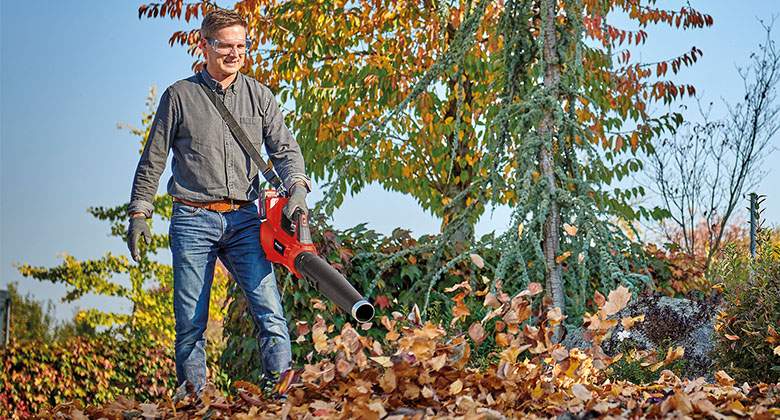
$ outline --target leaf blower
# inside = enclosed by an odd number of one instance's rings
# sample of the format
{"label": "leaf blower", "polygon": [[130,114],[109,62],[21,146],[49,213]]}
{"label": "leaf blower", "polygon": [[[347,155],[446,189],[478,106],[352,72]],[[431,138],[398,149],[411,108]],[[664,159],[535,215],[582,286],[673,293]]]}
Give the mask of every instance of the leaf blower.
{"label": "leaf blower", "polygon": [[269,261],[281,264],[291,271],[296,278],[306,278],[321,293],[358,321],[364,323],[370,321],[374,315],[374,307],[347,281],[345,277],[318,255],[315,246],[312,241],[307,216],[302,212],[296,212],[291,221],[281,212],[289,199],[275,190],[265,190],[259,212],[261,221],[260,234],[261,245]]}

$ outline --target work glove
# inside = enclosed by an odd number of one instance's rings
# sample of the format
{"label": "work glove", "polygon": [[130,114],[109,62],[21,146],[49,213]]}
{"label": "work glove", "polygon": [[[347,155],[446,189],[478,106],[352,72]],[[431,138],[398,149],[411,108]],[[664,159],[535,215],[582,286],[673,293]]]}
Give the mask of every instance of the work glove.
{"label": "work glove", "polygon": [[151,232],[144,216],[140,217],[131,217],[129,223],[127,235],[127,242],[128,248],[133,259],[138,263],[140,259],[140,252],[138,244],[139,239],[142,235],[147,245],[151,244],[152,236]]}
{"label": "work glove", "polygon": [[286,205],[283,209],[283,213],[289,220],[293,220],[293,216],[298,210],[302,211],[305,215],[309,214],[305,199],[308,192],[306,186],[296,182],[292,187],[289,199]]}

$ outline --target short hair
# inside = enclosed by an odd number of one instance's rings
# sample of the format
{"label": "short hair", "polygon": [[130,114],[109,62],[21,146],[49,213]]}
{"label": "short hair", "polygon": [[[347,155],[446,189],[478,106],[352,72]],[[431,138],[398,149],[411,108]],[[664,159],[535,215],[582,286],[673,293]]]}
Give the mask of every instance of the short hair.
{"label": "short hair", "polygon": [[231,10],[223,9],[218,8],[209,12],[205,15],[200,29],[202,37],[211,39],[216,32],[224,28],[236,25],[240,25],[246,29],[247,25],[246,21],[236,12]]}

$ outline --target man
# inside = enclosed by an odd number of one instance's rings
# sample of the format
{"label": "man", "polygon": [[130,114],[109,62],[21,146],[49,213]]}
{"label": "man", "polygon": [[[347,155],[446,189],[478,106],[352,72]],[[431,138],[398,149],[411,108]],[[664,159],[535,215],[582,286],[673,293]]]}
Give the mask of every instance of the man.
{"label": "man", "polygon": [[258,149],[263,143],[285,187],[292,194],[284,212],[290,219],[296,211],[308,212],[305,200],[311,183],[304,173],[304,162],[298,145],[286,127],[278,105],[269,89],[255,80],[238,72],[244,64],[248,45],[245,21],[234,11],[216,10],[207,14],[202,22],[200,45],[207,65],[198,74],[174,83],[163,94],[134,178],[129,209],[128,247],[134,260],[140,261],[138,241],[142,236],[148,245],[152,237],[146,220],[152,216],[153,201],[169,150],[173,150],[172,173],[167,189],[174,201],[169,232],[173,260],[176,369],[179,387],[200,393],[206,382],[205,338],[211,284],[217,256],[244,291],[252,318],[256,325],[265,381],[287,383],[291,378],[291,354],[289,334],[272,266],[267,260],[259,243],[259,221],[255,202],[259,195],[258,168],[234,137],[217,109],[199,84],[206,84],[227,107]]}

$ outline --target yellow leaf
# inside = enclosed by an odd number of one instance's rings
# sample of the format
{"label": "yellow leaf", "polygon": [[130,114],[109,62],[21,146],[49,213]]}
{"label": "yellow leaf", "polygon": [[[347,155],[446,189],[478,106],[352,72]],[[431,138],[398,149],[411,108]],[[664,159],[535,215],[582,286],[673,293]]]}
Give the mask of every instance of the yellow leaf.
{"label": "yellow leaf", "polygon": [[521,238],[522,238],[523,230],[524,230],[524,226],[521,222],[518,226],[518,237]]}
{"label": "yellow leaf", "polygon": [[625,330],[632,328],[635,323],[644,321],[646,315],[642,314],[641,315],[634,317],[627,317],[622,319],[621,322],[622,325]]}
{"label": "yellow leaf", "polygon": [[773,351],[775,355],[776,355],[780,356],[780,345],[779,345],[775,347]]}
{"label": "yellow leaf", "polygon": [[680,346],[679,346],[672,350],[671,348],[670,348],[666,355],[664,362],[665,365],[671,363],[676,360],[680,359],[684,354],[684,348]]}
{"label": "yellow leaf", "polygon": [[440,370],[444,365],[447,359],[446,354],[442,354],[440,355],[435,357],[431,359],[430,358],[430,363],[433,370],[436,371]]}
{"label": "yellow leaf", "polygon": [[461,392],[463,388],[463,384],[461,380],[459,379],[458,379],[450,385],[449,390],[450,395],[456,395]]}
{"label": "yellow leaf", "polygon": [[390,368],[394,365],[393,364],[388,356],[374,356],[369,358],[382,366],[386,368]]}
{"label": "yellow leaf", "polygon": [[574,226],[567,223],[563,225],[564,231],[570,236],[574,236],[577,234],[578,230],[579,229],[575,226]]}
{"label": "yellow leaf", "polygon": [[559,264],[560,264],[570,257],[572,253],[570,252],[572,251],[567,251],[555,258],[555,262]]}

